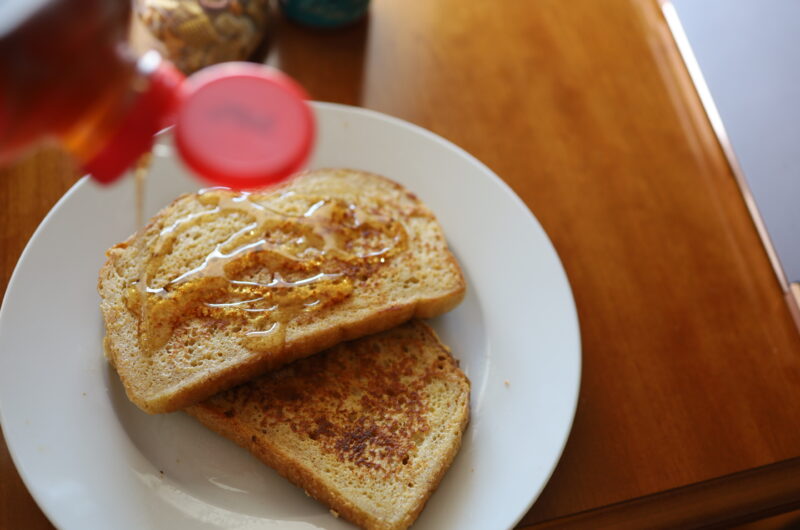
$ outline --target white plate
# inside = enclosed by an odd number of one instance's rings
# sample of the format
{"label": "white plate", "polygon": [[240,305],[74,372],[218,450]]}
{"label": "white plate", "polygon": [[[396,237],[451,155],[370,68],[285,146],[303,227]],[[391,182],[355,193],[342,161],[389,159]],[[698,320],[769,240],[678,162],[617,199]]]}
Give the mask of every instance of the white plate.
{"label": "white plate", "polygon": [[[127,401],[118,379],[102,357],[102,327],[95,281],[107,247],[125,238],[134,228],[134,192],[132,178],[117,186],[102,189],[83,179],[58,202],[31,239],[14,273],[0,313],[0,408],[6,441],[23,480],[53,524],[66,529],[221,528],[349,528],[319,504],[238,447],[202,427],[183,413],[148,417]],[[445,343],[449,344],[472,381],[471,419],[460,453],[414,527],[418,529],[483,529],[513,527],[540,493],[556,464],[569,433],[577,400],[580,375],[580,345],[578,324],[569,285],[557,256],[543,230],[519,198],[486,167],[458,147],[418,127],[371,111],[329,104],[314,104],[319,122],[318,146],[310,167],[353,167],[383,174],[413,189],[436,213],[468,279],[468,295],[460,308],[432,322]],[[158,145],[147,193],[147,210],[151,215],[181,193],[199,187],[182,171],[165,140]]]}

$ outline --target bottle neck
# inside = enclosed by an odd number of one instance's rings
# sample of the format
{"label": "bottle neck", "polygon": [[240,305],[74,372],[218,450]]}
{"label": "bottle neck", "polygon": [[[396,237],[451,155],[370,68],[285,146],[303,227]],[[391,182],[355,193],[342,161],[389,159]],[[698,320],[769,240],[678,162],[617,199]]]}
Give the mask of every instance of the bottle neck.
{"label": "bottle neck", "polygon": [[155,134],[169,125],[179,99],[180,87],[184,78],[170,63],[163,61],[156,52],[148,52],[138,60],[133,74],[126,84],[95,109],[62,137],[62,142],[75,155],[82,167],[98,181],[105,183],[115,180],[141,156],[150,150]]}
{"label": "bottle neck", "polygon": [[54,132],[61,145],[73,155],[80,164],[84,164],[95,156],[102,149],[104,141],[117,128],[136,100],[139,92],[135,87],[147,86],[147,77],[139,69],[135,61],[131,60],[126,64],[122,62],[120,70],[110,83],[91,105],[81,110],[81,114]]}

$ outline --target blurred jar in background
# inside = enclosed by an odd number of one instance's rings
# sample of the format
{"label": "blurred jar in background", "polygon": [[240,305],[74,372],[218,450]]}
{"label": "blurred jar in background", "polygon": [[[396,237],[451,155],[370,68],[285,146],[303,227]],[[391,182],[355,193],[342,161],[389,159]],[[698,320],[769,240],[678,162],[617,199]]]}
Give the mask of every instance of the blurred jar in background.
{"label": "blurred jar in background", "polygon": [[265,36],[270,12],[268,0],[135,0],[134,19],[131,30],[131,41],[135,49],[141,53],[149,49],[155,49],[170,60],[185,74],[190,74],[204,67],[221,62],[245,60],[251,56]]}

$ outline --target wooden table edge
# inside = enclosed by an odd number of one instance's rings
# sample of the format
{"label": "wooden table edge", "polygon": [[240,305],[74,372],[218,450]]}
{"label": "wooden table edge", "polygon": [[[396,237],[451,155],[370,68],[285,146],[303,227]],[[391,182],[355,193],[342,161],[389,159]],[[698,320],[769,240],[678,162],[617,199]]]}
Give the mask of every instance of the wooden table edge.
{"label": "wooden table edge", "polygon": [[539,523],[519,527],[532,529],[557,528],[716,528],[745,523],[780,514],[800,508],[800,456],[778,462],[697,483]]}
{"label": "wooden table edge", "polygon": [[[557,518],[519,526],[520,529],[566,528],[715,528],[747,523],[800,508],[800,456],[770,464],[643,496]],[[741,169],[717,117],[709,94],[704,94],[704,85],[698,86],[698,75],[692,72],[692,57],[686,55],[687,49],[681,49],[683,34],[670,0],[649,0],[662,17],[664,34],[679,60],[678,74],[683,76],[703,111],[703,118],[718,143],[728,167],[743,193],[752,219],[762,240],[762,246],[772,264],[776,263],[758,213],[748,199],[748,190],[742,187]],[[784,293],[789,311],[800,329],[800,284],[790,284]],[[779,268],[778,282],[783,288],[786,283]]]}

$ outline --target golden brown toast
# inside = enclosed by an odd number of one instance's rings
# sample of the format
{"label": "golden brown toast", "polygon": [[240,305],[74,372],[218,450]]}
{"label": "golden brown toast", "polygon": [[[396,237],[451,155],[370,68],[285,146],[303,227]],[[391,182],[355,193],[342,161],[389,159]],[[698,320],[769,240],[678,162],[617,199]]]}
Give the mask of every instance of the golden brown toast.
{"label": "golden brown toast", "polygon": [[218,188],[180,197],[158,214],[138,233],[107,251],[108,260],[100,272],[98,286],[106,328],[106,355],[119,373],[130,400],[149,413],[176,411],[263,373],[346,340],[389,329],[414,317],[432,317],[453,308],[464,297],[464,278],[432,213],[415,195],[384,177],[351,170],[320,170],[302,174],[280,187],[253,195]]}
{"label": "golden brown toast", "polygon": [[187,412],[213,430],[233,440],[347,520],[365,528],[388,530],[408,528],[415,520],[458,451],[469,414],[469,382],[450,353],[426,324],[415,320],[391,330],[337,346],[321,354],[292,363],[286,367],[188,408]]}

